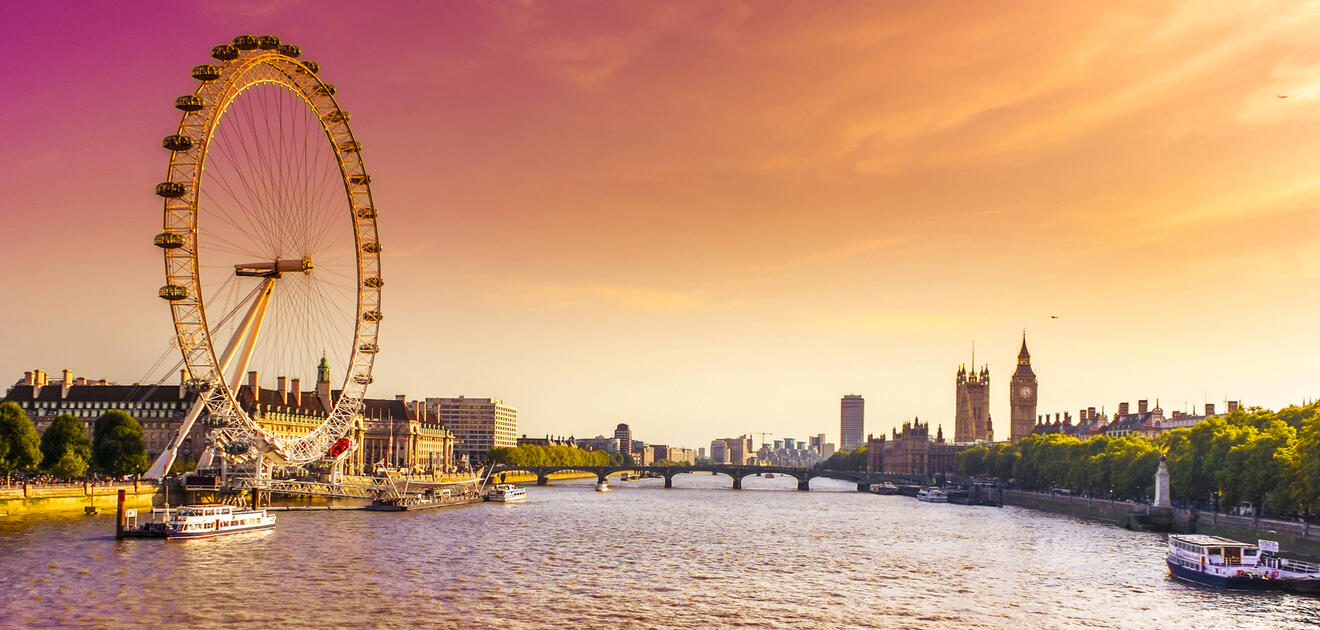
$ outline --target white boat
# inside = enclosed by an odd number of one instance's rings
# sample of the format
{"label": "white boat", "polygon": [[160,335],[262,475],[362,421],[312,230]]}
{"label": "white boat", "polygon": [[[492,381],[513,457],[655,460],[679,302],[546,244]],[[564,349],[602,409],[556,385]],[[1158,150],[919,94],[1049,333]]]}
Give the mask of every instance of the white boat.
{"label": "white boat", "polygon": [[918,491],[917,495],[917,499],[924,502],[941,503],[948,503],[948,496],[944,491],[938,488],[930,487],[932,488],[924,488]]}
{"label": "white boat", "polygon": [[1260,540],[1256,545],[1215,536],[1174,534],[1169,536],[1166,563],[1172,576],[1178,579],[1228,589],[1259,590],[1281,590],[1313,594],[1320,593],[1320,566],[1279,557],[1277,541]]}
{"label": "white boat", "polygon": [[612,489],[608,482],[609,481],[601,480],[596,485],[595,490],[598,492],[608,492]]}
{"label": "white boat", "polygon": [[527,500],[527,489],[511,484],[497,484],[486,494],[486,501],[508,503],[525,503]]}
{"label": "white boat", "polygon": [[165,524],[165,536],[167,540],[176,540],[212,537],[275,528],[276,517],[263,509],[249,509],[220,504],[205,504],[180,507],[169,516]]}

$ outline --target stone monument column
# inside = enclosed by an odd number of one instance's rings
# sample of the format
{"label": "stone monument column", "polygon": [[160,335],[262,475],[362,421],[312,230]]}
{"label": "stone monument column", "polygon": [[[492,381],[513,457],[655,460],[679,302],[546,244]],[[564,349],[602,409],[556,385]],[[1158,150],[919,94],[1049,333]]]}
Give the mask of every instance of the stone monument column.
{"label": "stone monument column", "polygon": [[1159,508],[1167,508],[1171,507],[1169,487],[1169,474],[1164,456],[1162,454],[1160,461],[1155,477],[1155,496],[1154,507]]}

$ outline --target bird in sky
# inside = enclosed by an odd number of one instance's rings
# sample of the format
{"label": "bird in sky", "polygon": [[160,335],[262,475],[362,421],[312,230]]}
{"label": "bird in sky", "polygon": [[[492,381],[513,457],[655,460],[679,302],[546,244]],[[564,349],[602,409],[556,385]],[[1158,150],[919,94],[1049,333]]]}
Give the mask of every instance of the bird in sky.
{"label": "bird in sky", "polygon": [[1280,99],[1284,99],[1288,98],[1288,95],[1284,95],[1280,94],[1281,95],[1275,95]]}
{"label": "bird in sky", "polygon": [[1050,318],[1053,319],[1057,319],[1060,317],[1056,315],[1051,315]]}

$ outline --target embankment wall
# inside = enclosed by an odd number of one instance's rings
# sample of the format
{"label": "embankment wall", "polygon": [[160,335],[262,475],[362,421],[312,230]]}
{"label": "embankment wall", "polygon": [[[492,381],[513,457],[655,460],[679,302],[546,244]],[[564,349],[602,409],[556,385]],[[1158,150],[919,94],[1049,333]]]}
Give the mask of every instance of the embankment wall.
{"label": "embankment wall", "polygon": [[[1187,509],[1173,509],[1173,529],[1178,532],[1207,534],[1247,541],[1265,539],[1278,541],[1285,555],[1304,556],[1315,559],[1320,558],[1320,527],[1298,522],[1230,515]],[[1014,490],[1004,490],[1004,504],[1102,521],[1121,526],[1128,525],[1131,515],[1148,513],[1150,505],[1091,498]]]}

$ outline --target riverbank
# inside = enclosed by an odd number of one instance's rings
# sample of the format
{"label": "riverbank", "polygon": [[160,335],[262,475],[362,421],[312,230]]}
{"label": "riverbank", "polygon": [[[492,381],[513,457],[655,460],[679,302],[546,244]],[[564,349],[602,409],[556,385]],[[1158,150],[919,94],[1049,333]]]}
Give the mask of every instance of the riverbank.
{"label": "riverbank", "polygon": [[[536,484],[537,478],[535,474],[523,472],[517,472],[515,473],[501,473],[505,476],[500,480],[500,475],[494,475],[491,480],[491,483],[511,483]],[[583,479],[595,479],[595,475],[591,473],[579,472],[562,472],[549,475],[551,482],[558,480]]]}
{"label": "riverbank", "polygon": [[116,508],[118,490],[126,490],[126,505],[131,508],[148,509],[164,502],[163,494],[157,486],[148,483],[96,484],[87,483],[53,486],[22,485],[0,490],[0,517],[13,517],[40,514],[62,515],[85,514],[90,507],[101,513],[113,514]]}
{"label": "riverbank", "polygon": [[[1279,542],[1286,555],[1301,556],[1320,560],[1320,526],[1313,527],[1309,524],[1185,509],[1171,509],[1170,513],[1172,529],[1176,532],[1206,534],[1253,542],[1261,538]],[[1151,516],[1151,505],[1074,496],[1016,490],[1004,490],[1004,504],[1008,505],[1080,517],[1131,529]]]}

